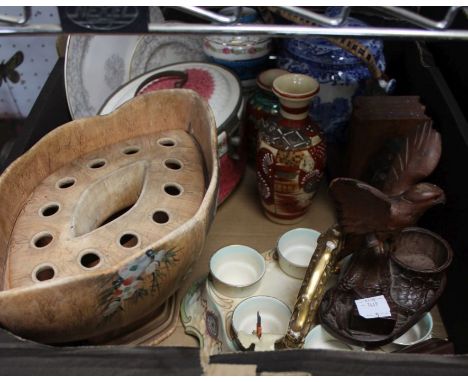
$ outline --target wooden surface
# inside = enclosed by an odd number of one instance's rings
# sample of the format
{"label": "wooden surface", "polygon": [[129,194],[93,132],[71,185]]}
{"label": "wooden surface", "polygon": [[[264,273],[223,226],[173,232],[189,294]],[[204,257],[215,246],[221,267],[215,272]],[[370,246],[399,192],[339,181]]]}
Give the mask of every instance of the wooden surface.
{"label": "wooden surface", "polygon": [[[192,273],[181,287],[180,293],[182,297],[194,281],[206,276],[209,271],[209,260],[212,254],[221,247],[233,244],[243,244],[262,252],[275,247],[277,241],[282,234],[291,229],[299,227],[312,228],[322,232],[335,222],[334,207],[328,195],[328,191],[325,183],[323,183],[313,200],[310,209],[305,216],[302,222],[292,225],[282,225],[274,223],[265,217],[261,209],[260,202],[257,194],[255,174],[252,168],[247,168],[246,174],[238,187],[219,209],[206,240],[205,246],[198,262]],[[185,334],[182,324],[179,318],[175,332],[170,336],[157,346],[199,346],[197,338]],[[437,308],[431,311],[434,321],[433,337],[446,338],[446,333]]]}
{"label": "wooden surface", "polygon": [[[192,218],[200,206],[204,196],[203,160],[193,138],[186,131],[174,130],[132,139],[95,151],[64,166],[49,176],[36,188],[23,209],[15,225],[9,248],[9,287],[13,288],[41,282],[36,276],[43,267],[52,267],[55,272],[53,278],[72,276],[80,273],[109,268],[125,260],[134,253],[142,250],[171,232]],[[170,186],[177,195],[171,195],[163,189],[164,184]],[[50,242],[43,246],[41,240],[41,236],[51,238]],[[70,187],[60,188],[61,182],[74,182]],[[116,213],[123,212],[131,206],[131,210],[116,217]],[[155,212],[160,213],[153,219]],[[103,166],[93,168],[95,164]],[[114,215],[114,220],[108,219]]]}

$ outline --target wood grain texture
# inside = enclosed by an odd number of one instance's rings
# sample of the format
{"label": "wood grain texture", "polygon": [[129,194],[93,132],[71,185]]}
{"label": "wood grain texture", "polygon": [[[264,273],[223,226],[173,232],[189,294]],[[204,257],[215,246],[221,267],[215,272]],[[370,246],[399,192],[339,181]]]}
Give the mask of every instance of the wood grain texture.
{"label": "wood grain texture", "polygon": [[[54,278],[62,278],[107,269],[124,261],[133,254],[143,250],[189,220],[195,213],[202,202],[205,190],[203,174],[203,161],[196,145],[191,136],[182,130],[155,134],[121,142],[90,153],[59,169],[38,185],[26,203],[17,220],[9,246],[9,289],[38,283],[34,273],[43,264],[50,264],[55,270]],[[50,234],[53,239],[49,244],[38,248],[33,241],[41,232]],[[101,257],[98,264],[87,267],[81,264],[86,255],[93,253]],[[130,248],[121,244],[120,240],[125,234],[137,237],[139,242]],[[100,226],[110,215],[131,205],[130,210],[111,222]],[[152,215],[158,211],[169,219],[166,223],[155,223]],[[165,185],[181,188],[180,195],[169,195],[164,190]],[[68,179],[77,180],[69,188],[60,188],[59,183]],[[51,216],[44,216],[45,212],[57,205],[60,209]],[[97,160],[104,160],[106,164],[100,168],[89,167]],[[158,144],[165,139],[176,144],[172,147]],[[180,165],[181,169],[171,169],[164,164],[169,163]],[[139,148],[139,152],[129,155],[124,150]]]}
{"label": "wood grain texture", "polygon": [[[116,333],[154,311],[176,290],[187,271],[200,254],[206,234],[215,213],[218,180],[217,141],[215,121],[210,108],[196,93],[186,90],[167,90],[140,96],[122,106],[112,114],[73,121],[52,131],[9,167],[0,178],[0,274],[2,290],[0,294],[0,324],[15,333],[35,340],[47,342],[67,342]],[[100,265],[91,271],[82,268],[76,258],[87,248],[94,248],[102,255]],[[30,276],[42,262],[50,262],[56,269],[56,278],[37,283]],[[153,229],[155,223],[150,219],[155,207],[166,211],[170,218],[163,229]],[[101,228],[97,228],[108,215],[134,202],[135,214],[129,212]],[[140,240],[134,249],[121,248],[119,240],[124,233],[136,234]],[[49,232],[54,239],[34,253],[30,247],[42,232]],[[174,197],[160,190],[167,184],[180,183],[181,195]],[[168,168],[160,161],[171,158],[183,164],[180,172]],[[175,147],[161,147],[159,154],[152,153],[164,137],[176,141]],[[57,180],[76,178],[74,186],[63,189],[56,189]],[[58,213],[41,217],[41,211],[50,207],[50,202],[59,205]],[[141,151],[127,157],[122,149],[139,146]],[[119,187],[125,190],[124,195],[115,192]],[[101,160],[104,165],[91,168]]]}

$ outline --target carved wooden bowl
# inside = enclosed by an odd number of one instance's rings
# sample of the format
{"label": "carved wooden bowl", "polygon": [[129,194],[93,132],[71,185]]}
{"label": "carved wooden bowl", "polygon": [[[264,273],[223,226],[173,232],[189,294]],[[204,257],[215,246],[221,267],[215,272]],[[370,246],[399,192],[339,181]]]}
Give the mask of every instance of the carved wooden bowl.
{"label": "carved wooden bowl", "polygon": [[207,230],[214,216],[218,183],[217,138],[215,122],[208,104],[190,90],[166,90],[137,97],[109,115],[76,120],[60,127],[47,135],[8,168],[0,178],[0,203],[2,210],[0,217],[0,324],[11,331],[26,338],[49,343],[60,343],[114,335],[136,325],[154,312],[178,287],[182,279],[201,252]]}

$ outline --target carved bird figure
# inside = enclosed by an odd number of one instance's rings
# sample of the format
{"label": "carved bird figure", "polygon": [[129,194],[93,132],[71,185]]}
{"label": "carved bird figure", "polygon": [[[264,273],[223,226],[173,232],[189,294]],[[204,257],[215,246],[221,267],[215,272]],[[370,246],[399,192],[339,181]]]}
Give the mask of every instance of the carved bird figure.
{"label": "carved bird figure", "polygon": [[432,128],[431,123],[426,123],[405,139],[401,149],[394,159],[386,180],[381,190],[359,180],[347,178],[337,178],[330,184],[330,190],[337,207],[338,219],[345,233],[352,234],[364,234],[374,232],[380,232],[393,231],[414,225],[421,215],[429,208],[437,204],[445,202],[445,196],[443,190],[432,184],[418,182],[429,175],[435,168],[440,158],[441,152],[441,141],[440,134]]}

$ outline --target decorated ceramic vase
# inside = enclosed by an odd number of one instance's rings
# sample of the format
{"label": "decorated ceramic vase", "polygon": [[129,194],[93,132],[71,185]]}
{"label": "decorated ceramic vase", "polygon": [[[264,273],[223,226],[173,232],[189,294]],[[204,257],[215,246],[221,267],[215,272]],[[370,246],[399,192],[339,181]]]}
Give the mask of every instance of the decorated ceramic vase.
{"label": "decorated ceramic vase", "polygon": [[245,124],[249,158],[255,158],[258,134],[258,130],[264,120],[279,113],[279,98],[273,93],[272,88],[273,81],[280,76],[289,73],[285,70],[275,68],[264,71],[257,76],[256,85],[257,83],[257,89],[249,100],[246,107],[246,119]]}
{"label": "decorated ceramic vase", "polygon": [[322,178],[325,166],[326,154],[326,146],[319,129],[318,125],[311,120],[308,112],[311,101],[318,92],[320,87],[318,82],[312,77],[299,74],[284,74],[273,81],[273,92],[280,100],[280,113],[266,120],[262,128],[259,132],[256,161],[258,187],[264,212],[272,221],[284,224],[293,224],[301,220],[309,206]]}
{"label": "decorated ceramic vase", "polygon": [[[320,85],[320,91],[313,101],[310,110],[311,117],[319,124],[326,138],[328,143],[344,143],[346,136],[346,127],[352,112],[352,101],[353,97],[363,92],[366,86],[366,82],[371,78],[371,74],[366,65],[357,57],[342,48],[323,38],[302,38],[285,39],[278,60],[278,66],[291,72],[305,74],[316,78]],[[382,41],[377,39],[358,40],[373,56],[379,69],[385,72],[385,60]],[[350,27],[362,27],[367,24],[349,17],[343,26]]]}

